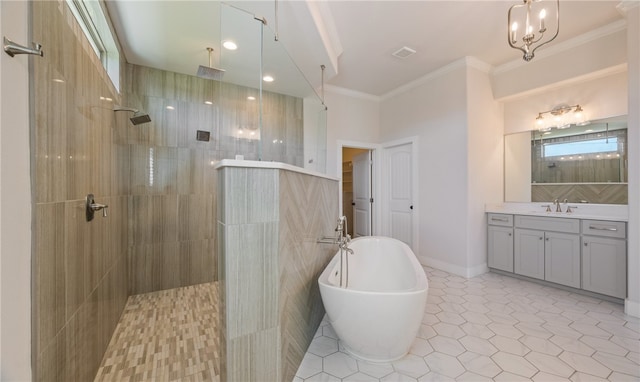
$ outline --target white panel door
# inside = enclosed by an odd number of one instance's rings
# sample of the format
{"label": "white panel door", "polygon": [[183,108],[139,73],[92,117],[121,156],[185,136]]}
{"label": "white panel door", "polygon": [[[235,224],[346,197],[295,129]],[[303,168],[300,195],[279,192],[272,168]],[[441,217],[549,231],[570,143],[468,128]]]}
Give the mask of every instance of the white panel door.
{"label": "white panel door", "polygon": [[387,184],[388,224],[388,234],[392,237],[402,241],[411,247],[413,243],[413,198],[412,191],[413,187],[412,182],[412,144],[408,143],[387,149],[387,155],[388,161],[387,165],[386,178],[383,182]]}
{"label": "white panel door", "polygon": [[372,209],[371,174],[372,166],[370,151],[360,154],[353,157],[353,211],[354,237],[371,235]]}

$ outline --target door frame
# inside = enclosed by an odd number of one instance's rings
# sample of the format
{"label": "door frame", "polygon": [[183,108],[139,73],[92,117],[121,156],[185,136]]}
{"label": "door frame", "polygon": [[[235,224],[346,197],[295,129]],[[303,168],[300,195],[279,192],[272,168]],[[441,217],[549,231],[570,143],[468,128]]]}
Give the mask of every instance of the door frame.
{"label": "door frame", "polygon": [[380,187],[380,162],[380,145],[367,142],[363,142],[342,140],[337,140],[337,172],[339,180],[339,208],[340,216],[344,215],[343,206],[343,194],[342,171],[342,156],[343,148],[353,148],[370,150],[373,164],[371,181],[372,185],[372,197],[374,201],[372,208],[372,221],[371,232],[372,236],[381,235],[381,207],[380,198],[381,192]]}
{"label": "door frame", "polygon": [[[407,144],[411,144],[411,153],[412,167],[411,171],[412,183],[412,197],[413,201],[412,220],[412,250],[417,256],[419,252],[419,214],[420,210],[419,199],[418,158],[418,136],[408,137],[386,142],[380,145],[381,150],[379,162],[385,164],[385,169],[389,162],[389,149]],[[389,187],[384,187],[380,184],[380,188],[379,192],[381,203],[379,203],[380,207],[380,223],[389,213],[389,207],[387,203],[389,191]],[[380,224],[380,233],[389,237],[390,234],[388,226]],[[384,176],[389,176],[382,170],[382,166],[379,166],[379,180]],[[383,182],[378,183],[389,184]]]}

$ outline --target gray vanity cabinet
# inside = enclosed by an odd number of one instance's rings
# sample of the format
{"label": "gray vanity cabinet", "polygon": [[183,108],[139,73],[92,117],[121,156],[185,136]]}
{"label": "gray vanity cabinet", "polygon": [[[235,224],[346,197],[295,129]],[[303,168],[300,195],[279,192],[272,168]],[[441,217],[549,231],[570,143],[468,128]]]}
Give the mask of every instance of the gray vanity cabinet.
{"label": "gray vanity cabinet", "polygon": [[575,219],[538,217],[534,216],[519,216],[515,216],[515,228],[514,273],[573,287],[580,288],[580,230],[579,221]]}
{"label": "gray vanity cabinet", "polygon": [[488,214],[488,227],[487,231],[488,237],[487,243],[488,247],[488,267],[509,272],[514,272],[513,260],[514,262],[513,251],[514,246],[513,237],[513,215],[499,214]]}
{"label": "gray vanity cabinet", "polygon": [[580,239],[579,235],[553,232],[545,232],[545,280],[564,285],[570,286],[576,288],[580,288]]}
{"label": "gray vanity cabinet", "polygon": [[626,248],[626,225],[622,222],[584,220],[582,228],[583,232],[582,243],[582,288],[590,291],[620,298],[626,298],[627,269],[626,264],[627,253]]}
{"label": "gray vanity cabinet", "polygon": [[592,220],[534,215],[514,215],[495,213],[487,213],[487,231],[488,267],[494,269],[567,286],[618,298],[626,298],[627,270],[626,222]]}
{"label": "gray vanity cabinet", "polygon": [[544,232],[540,231],[516,228],[515,230],[514,269],[514,273],[538,279],[544,279],[544,248]]}

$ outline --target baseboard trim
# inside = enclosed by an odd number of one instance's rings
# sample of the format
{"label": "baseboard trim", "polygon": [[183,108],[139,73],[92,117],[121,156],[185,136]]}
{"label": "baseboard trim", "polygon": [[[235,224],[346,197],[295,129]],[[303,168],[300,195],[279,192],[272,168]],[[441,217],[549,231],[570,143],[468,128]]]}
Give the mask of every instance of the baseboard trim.
{"label": "baseboard trim", "polygon": [[640,318],[640,302],[633,301],[628,299],[625,299],[624,304],[624,310],[627,315]]}
{"label": "baseboard trim", "polygon": [[430,267],[444,271],[463,277],[467,278],[471,278],[488,272],[489,269],[486,263],[481,264],[473,267],[464,267],[439,260],[429,258],[421,257],[421,263],[426,266]]}

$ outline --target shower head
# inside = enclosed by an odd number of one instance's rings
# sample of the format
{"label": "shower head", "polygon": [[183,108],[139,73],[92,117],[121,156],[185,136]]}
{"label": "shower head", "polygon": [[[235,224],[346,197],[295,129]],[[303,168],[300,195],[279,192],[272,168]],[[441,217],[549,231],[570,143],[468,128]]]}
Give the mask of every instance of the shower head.
{"label": "shower head", "polygon": [[135,125],[151,122],[150,116],[147,113],[141,112],[137,109],[125,107],[118,106],[114,106],[114,112],[123,111],[127,111],[132,112],[134,113],[132,117],[130,117],[130,120],[134,126]]}
{"label": "shower head", "polygon": [[134,112],[134,114],[130,119],[133,125],[136,125],[151,122],[150,116],[148,114],[137,111],[138,112]]}
{"label": "shower head", "polygon": [[208,47],[206,48],[209,53],[209,67],[200,65],[197,72],[197,76],[205,79],[221,81],[224,74],[225,70],[212,67],[212,56],[213,48]]}

